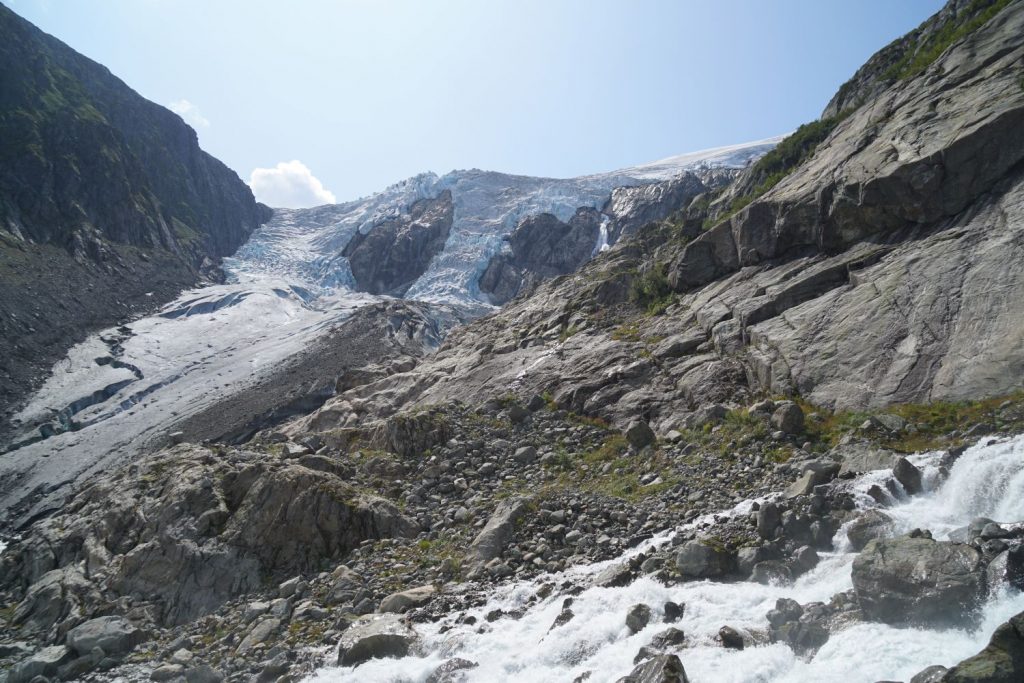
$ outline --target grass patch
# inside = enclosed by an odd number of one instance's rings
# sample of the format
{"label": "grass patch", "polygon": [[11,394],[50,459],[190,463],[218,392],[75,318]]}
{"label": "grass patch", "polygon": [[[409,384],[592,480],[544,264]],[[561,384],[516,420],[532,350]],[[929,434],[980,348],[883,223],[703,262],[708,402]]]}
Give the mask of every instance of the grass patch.
{"label": "grass patch", "polygon": [[667,274],[668,268],[666,263],[656,263],[652,268],[634,278],[630,290],[630,299],[636,304],[646,309],[648,315],[660,315],[674,301],[674,293],[669,283]]}
{"label": "grass patch", "polygon": [[1008,5],[1012,0],[973,0],[961,14],[968,18],[961,23],[951,22],[916,45],[916,49],[908,49],[900,60],[895,63],[883,74],[883,78],[890,80],[900,80],[912,77],[922,72],[929,66],[952,44],[981,27]]}

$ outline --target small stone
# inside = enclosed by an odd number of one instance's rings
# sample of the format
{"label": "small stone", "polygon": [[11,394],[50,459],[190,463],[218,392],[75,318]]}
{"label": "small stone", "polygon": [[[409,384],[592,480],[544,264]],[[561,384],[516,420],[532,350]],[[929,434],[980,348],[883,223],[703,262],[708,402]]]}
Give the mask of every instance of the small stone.
{"label": "small stone", "polygon": [[631,607],[626,616],[626,624],[631,633],[637,633],[647,626],[651,618],[651,608],[645,604],[640,603]]}

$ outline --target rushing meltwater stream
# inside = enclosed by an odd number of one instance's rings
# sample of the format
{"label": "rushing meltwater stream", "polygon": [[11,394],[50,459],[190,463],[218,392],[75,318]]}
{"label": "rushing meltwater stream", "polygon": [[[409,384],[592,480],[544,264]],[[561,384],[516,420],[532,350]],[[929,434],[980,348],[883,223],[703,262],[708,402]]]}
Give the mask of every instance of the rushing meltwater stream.
{"label": "rushing meltwater stream", "polygon": [[[668,587],[645,577],[624,588],[591,588],[574,597],[571,609],[576,616],[565,625],[550,631],[565,597],[557,593],[531,607],[527,602],[541,584],[596,574],[605,564],[573,569],[563,574],[515,584],[496,590],[487,605],[468,613],[477,617],[477,625],[454,625],[454,615],[436,624],[416,625],[427,655],[370,661],[356,668],[328,667],[312,678],[319,683],[364,682],[423,682],[445,660],[456,656],[480,664],[465,673],[467,682],[515,681],[568,683],[589,670],[588,683],[612,682],[632,671],[635,653],[666,627],[658,610],[668,600],[685,605],[685,616],[674,625],[687,633],[687,644],[676,650],[692,683],[872,683],[879,680],[907,680],[932,663],[950,666],[982,649],[997,626],[1024,609],[1024,594],[1000,588],[989,599],[981,625],[974,631],[902,629],[876,623],[859,623],[835,633],[811,660],[800,659],[785,644],[767,644],[738,651],[724,649],[714,639],[722,625],[762,632],[767,626],[765,615],[782,596],[801,602],[828,601],[833,595],[851,588],[851,565],[856,555],[849,550],[842,530],[836,538],[837,552],[823,553],[818,567],[789,586],[766,586],[755,583],[692,582]],[[899,533],[915,528],[930,529],[938,540],[982,515],[1005,523],[1024,520],[1024,439],[1024,435],[971,447],[960,457],[942,482],[938,470],[939,454],[923,454],[912,459],[923,471],[928,492],[885,511],[896,520]],[[627,610],[639,602],[655,609],[650,625],[632,636],[624,624]],[[522,619],[503,618],[487,625],[483,615],[496,609],[528,609]],[[876,471],[853,483],[853,489],[863,491],[888,474]],[[864,506],[875,504],[865,495]]]}

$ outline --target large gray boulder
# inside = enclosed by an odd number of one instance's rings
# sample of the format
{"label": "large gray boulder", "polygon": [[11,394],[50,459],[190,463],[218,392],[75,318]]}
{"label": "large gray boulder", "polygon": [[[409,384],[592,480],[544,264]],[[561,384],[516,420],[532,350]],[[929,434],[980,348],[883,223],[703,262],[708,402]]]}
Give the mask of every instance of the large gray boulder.
{"label": "large gray boulder", "polygon": [[516,522],[528,512],[531,502],[529,498],[519,497],[506,500],[499,504],[485,526],[471,543],[465,558],[468,565],[479,566],[499,557],[512,537]]}
{"label": "large gray boulder", "polygon": [[698,540],[692,540],[684,544],[676,556],[676,566],[680,574],[685,578],[696,579],[715,578],[723,576],[735,571],[736,563],[736,556],[734,552],[709,542]]}
{"label": "large gray boulder", "polygon": [[859,553],[871,540],[888,536],[894,527],[893,519],[879,510],[870,509],[860,514],[847,528],[847,535],[853,549]]}
{"label": "large gray boulder", "polygon": [[38,676],[49,678],[54,677],[60,668],[74,660],[75,654],[71,649],[62,645],[56,645],[43,648],[32,655],[19,662],[11,669],[8,679],[8,683],[28,683]]}
{"label": "large gray boulder", "polygon": [[380,615],[367,615],[355,621],[343,634],[339,643],[338,664],[344,666],[356,666],[370,659],[407,656],[417,640],[417,635],[397,614],[382,614]]}
{"label": "large gray boulder", "polygon": [[94,648],[99,647],[106,655],[117,656],[126,654],[146,640],[146,633],[121,616],[106,616],[90,620],[70,630],[67,635],[67,645],[80,656],[90,653]]}
{"label": "large gray boulder", "polygon": [[936,626],[965,625],[974,622],[985,595],[985,574],[981,553],[969,545],[937,541],[924,537],[903,536],[895,539],[877,539],[870,541],[853,563],[852,578],[858,600],[866,618],[891,624]]}
{"label": "large gray boulder", "polygon": [[948,671],[942,679],[942,683],[1018,683],[1024,680],[1024,611],[997,628],[986,647],[976,655],[961,662]]}
{"label": "large gray boulder", "polygon": [[437,593],[436,587],[432,585],[425,585],[394,593],[384,598],[381,602],[377,611],[381,613],[403,613],[411,609],[422,606],[431,600]]}

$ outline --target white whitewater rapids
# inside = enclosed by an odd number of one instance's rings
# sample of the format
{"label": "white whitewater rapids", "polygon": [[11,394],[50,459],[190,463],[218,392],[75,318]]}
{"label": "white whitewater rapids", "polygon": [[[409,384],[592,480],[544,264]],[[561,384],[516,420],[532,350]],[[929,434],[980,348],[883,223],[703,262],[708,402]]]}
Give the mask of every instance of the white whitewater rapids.
{"label": "white whitewater rapids", "polygon": [[[907,680],[930,664],[951,666],[983,649],[997,626],[1024,609],[1024,594],[1002,588],[991,595],[977,630],[922,630],[862,622],[835,633],[811,660],[799,658],[784,643],[749,647],[741,651],[726,650],[713,639],[724,624],[740,629],[763,630],[768,626],[765,616],[779,597],[791,598],[802,604],[815,601],[827,602],[833,595],[851,588],[851,567],[855,554],[842,546],[835,553],[823,553],[818,567],[789,586],[766,586],[755,583],[693,582],[667,587],[645,577],[624,588],[591,588],[573,598],[574,619],[549,633],[565,596],[557,593],[530,608],[521,619],[502,618],[478,632],[488,611],[525,608],[540,584],[599,573],[607,562],[500,588],[484,607],[468,612],[477,617],[477,626],[458,625],[441,634],[440,627],[454,624],[451,617],[435,624],[416,625],[428,655],[371,661],[355,668],[326,667],[310,679],[317,683],[422,682],[447,658],[458,657],[479,663],[479,667],[463,672],[472,683],[511,681],[565,683],[590,670],[589,683],[612,682],[632,671],[635,653],[666,627],[659,609],[668,600],[685,605],[685,615],[673,625],[687,633],[687,645],[676,650],[692,683],[871,683],[881,680]],[[911,458],[924,472],[928,492],[885,511],[896,520],[898,534],[916,528],[930,529],[938,540],[982,515],[1004,523],[1024,520],[1024,439],[1023,435],[969,448],[952,467],[948,479],[939,483],[936,452]],[[632,636],[625,625],[626,611],[637,602],[649,605],[655,610],[649,626]],[[887,473],[877,472],[866,475],[852,485],[863,492]],[[741,515],[750,510],[749,502],[732,512]],[[836,545],[845,546],[845,534],[841,530]],[[864,506],[872,499],[863,495]]]}

